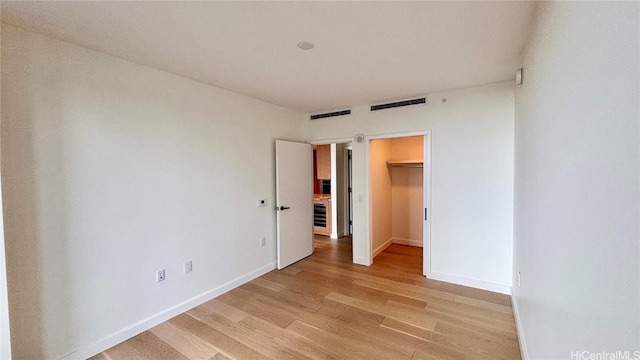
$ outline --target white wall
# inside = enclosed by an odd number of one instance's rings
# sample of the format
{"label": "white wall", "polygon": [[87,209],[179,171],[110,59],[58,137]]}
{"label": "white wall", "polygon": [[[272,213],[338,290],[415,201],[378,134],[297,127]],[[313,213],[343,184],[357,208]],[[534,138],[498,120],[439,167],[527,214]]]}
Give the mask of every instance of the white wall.
{"label": "white wall", "polygon": [[521,338],[530,359],[570,359],[572,351],[602,352],[640,350],[639,227],[639,95],[639,2],[544,2],[524,56],[524,84],[516,90],[515,216],[514,275],[521,271],[521,287],[514,287]]}
{"label": "white wall", "polygon": [[[502,291],[511,285],[513,221],[513,156],[514,86],[511,81],[466,89],[430,94],[427,105],[370,112],[367,105],[353,107],[351,116],[311,121],[306,120],[307,134],[313,140],[344,138],[362,134],[369,135],[427,130],[432,130],[432,177],[431,181],[432,239],[432,276],[445,276],[450,280],[472,279],[479,283],[499,284]],[[367,144],[353,142],[354,233],[354,260],[359,263],[368,263],[371,246],[367,231],[369,224],[366,214],[366,162]]]}
{"label": "white wall", "polygon": [[392,207],[391,176],[388,169],[387,161],[391,160],[391,140],[387,139],[381,139],[377,140],[372,140],[370,146],[370,186],[371,192],[370,196],[371,206],[371,240],[374,257],[391,244],[392,238]]}
{"label": "white wall", "polygon": [[[301,114],[233,93],[11,27],[2,28],[2,176],[10,310],[14,357],[20,359],[58,358],[89,345],[137,323],[245,275],[255,275],[275,267],[274,138],[298,139],[302,137]],[[182,261],[193,260],[193,273],[182,275]],[[166,281],[155,283],[155,270],[166,268]],[[270,206],[257,208],[257,199],[266,198]],[[267,236],[267,247],[259,247],[259,237]]]}

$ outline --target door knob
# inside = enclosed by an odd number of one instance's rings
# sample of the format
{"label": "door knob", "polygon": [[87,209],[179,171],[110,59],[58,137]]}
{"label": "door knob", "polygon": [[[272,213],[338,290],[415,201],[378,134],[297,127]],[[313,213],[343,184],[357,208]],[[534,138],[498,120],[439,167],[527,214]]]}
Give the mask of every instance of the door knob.
{"label": "door knob", "polygon": [[279,209],[281,211],[286,210],[291,208],[289,207],[281,206]]}

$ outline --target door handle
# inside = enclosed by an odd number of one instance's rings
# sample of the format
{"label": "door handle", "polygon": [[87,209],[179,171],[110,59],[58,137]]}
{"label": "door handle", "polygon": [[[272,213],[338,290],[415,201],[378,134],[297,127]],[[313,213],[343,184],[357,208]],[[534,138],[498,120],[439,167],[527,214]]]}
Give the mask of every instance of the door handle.
{"label": "door handle", "polygon": [[280,206],[279,210],[281,211],[290,209],[290,207]]}

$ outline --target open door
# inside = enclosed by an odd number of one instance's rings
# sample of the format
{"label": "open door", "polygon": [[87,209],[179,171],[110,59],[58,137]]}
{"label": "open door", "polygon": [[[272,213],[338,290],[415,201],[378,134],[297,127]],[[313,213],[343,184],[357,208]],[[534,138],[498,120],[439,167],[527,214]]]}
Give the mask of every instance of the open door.
{"label": "open door", "polygon": [[308,144],[280,140],[276,140],[276,182],[277,226],[277,268],[281,269],[313,254],[313,188],[312,184],[313,174],[313,159],[312,146]]}

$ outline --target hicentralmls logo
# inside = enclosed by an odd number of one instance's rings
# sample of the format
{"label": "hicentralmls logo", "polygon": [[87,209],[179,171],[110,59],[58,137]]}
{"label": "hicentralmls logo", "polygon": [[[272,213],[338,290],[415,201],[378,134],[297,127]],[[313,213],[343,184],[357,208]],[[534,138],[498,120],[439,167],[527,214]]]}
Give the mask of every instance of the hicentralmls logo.
{"label": "hicentralmls logo", "polygon": [[571,351],[571,360],[640,360],[640,349],[635,351],[625,351],[603,352],[577,351]]}

